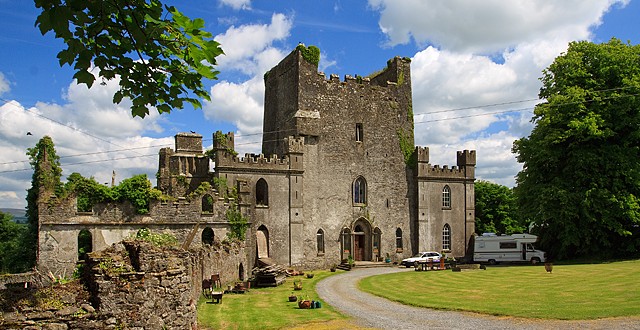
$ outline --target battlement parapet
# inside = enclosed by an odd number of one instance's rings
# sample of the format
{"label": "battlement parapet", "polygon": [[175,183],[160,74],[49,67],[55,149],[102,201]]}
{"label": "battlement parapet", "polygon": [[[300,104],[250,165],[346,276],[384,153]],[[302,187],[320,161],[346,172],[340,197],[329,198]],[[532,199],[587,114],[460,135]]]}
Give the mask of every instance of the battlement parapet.
{"label": "battlement parapet", "polygon": [[288,145],[287,149],[288,153],[303,153],[304,149],[304,138],[302,137],[295,138],[291,136],[285,139]]}
{"label": "battlement parapet", "polygon": [[463,166],[475,166],[476,164],[476,151],[474,150],[464,150],[462,151],[457,151],[457,165],[462,167]]}
{"label": "battlement parapet", "polygon": [[418,163],[429,163],[430,156],[429,155],[429,148],[427,147],[423,147],[417,146],[416,149]]}
{"label": "battlement parapet", "polygon": [[218,158],[216,160],[216,168],[233,168],[247,170],[272,170],[281,171],[289,169],[289,158],[286,156],[281,158],[276,155],[272,155],[271,157],[265,157],[264,154],[247,154],[243,157],[225,151],[220,153]]}

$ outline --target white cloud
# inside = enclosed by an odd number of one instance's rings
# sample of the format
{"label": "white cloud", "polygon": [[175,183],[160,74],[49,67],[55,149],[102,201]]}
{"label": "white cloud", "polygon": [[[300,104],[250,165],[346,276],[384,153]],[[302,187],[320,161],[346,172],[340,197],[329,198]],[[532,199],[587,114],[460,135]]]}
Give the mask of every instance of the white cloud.
{"label": "white cloud", "polygon": [[286,39],[289,35],[292,24],[291,19],[282,14],[277,13],[272,15],[271,22],[269,25],[265,24],[243,25],[237,28],[232,26],[223,34],[218,35],[214,39],[218,42],[223,45],[225,55],[218,57],[218,69],[223,70],[238,70],[248,75],[256,75],[263,69],[262,74],[271,67],[264,68],[263,64],[259,55],[269,50],[271,45],[274,41]]}
{"label": "white cloud", "polygon": [[15,197],[3,199],[2,206],[24,208],[26,191],[30,185],[32,171],[26,155],[27,148],[33,147],[41,137],[48,135],[53,139],[63,170],[63,179],[72,172],[78,172],[85,176],[94,176],[99,182],[110,183],[113,169],[117,174],[117,181],[138,174],[146,173],[154,184],[159,147],[172,146],[173,138],[153,138],[141,137],[142,133],[159,129],[158,114],[153,114],[144,119],[131,117],[126,99],[118,107],[110,102],[115,82],[111,81],[104,85],[95,84],[91,89],[71,83],[65,94],[66,104],[37,103],[33,108],[25,108],[19,102],[11,101],[0,106],[0,152],[9,162],[0,162],[0,185],[5,196],[7,192],[13,192]]}
{"label": "white cloud", "polygon": [[387,36],[390,45],[405,44],[412,40],[421,45],[433,44],[441,48],[456,51],[491,53],[499,52],[517,44],[533,42],[546,39],[586,39],[590,36],[589,28],[600,24],[602,16],[613,3],[627,4],[628,0],[596,0],[587,2],[580,0],[554,1],[536,0],[514,0],[506,2],[501,0],[469,1],[459,0],[436,0],[432,1],[410,0],[401,1],[393,0],[369,0],[369,4],[373,9],[381,12],[379,27]]}
{"label": "white cloud", "polygon": [[251,9],[251,0],[220,0],[220,4],[229,6],[236,10],[246,10]]}
{"label": "white cloud", "polygon": [[[426,48],[413,55],[412,62],[413,108],[416,118],[416,144],[430,147],[432,164],[455,164],[454,150],[477,149],[478,155],[477,177],[510,186],[515,185],[514,176],[521,168],[511,151],[513,141],[529,134],[532,127],[530,120],[533,106],[537,101],[517,102],[537,98],[542,72],[556,57],[566,50],[570,41],[588,39],[592,28],[600,24],[603,15],[615,2],[625,5],[626,1],[603,0],[586,3],[582,1],[549,2],[545,1],[512,1],[508,2],[493,0],[480,2],[464,1],[408,1],[369,0],[370,7],[380,11],[379,27],[387,36],[390,45],[414,42]],[[508,110],[519,110],[507,114],[501,113]]]}
{"label": "white cloud", "polygon": [[9,91],[10,89],[10,85],[8,80],[7,80],[2,72],[0,72],[0,95],[1,95]]}

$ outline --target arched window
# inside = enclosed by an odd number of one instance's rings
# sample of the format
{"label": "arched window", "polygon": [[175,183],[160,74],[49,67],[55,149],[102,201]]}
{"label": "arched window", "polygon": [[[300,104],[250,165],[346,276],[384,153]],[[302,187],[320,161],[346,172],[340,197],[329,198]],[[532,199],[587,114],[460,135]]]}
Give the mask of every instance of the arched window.
{"label": "arched window", "polygon": [[367,191],[366,183],[365,179],[363,177],[359,177],[354,181],[353,186],[353,200],[354,204],[366,204],[367,199],[366,198],[366,189]]}
{"label": "arched window", "polygon": [[447,185],[443,188],[442,195],[442,207],[445,208],[451,208],[451,191],[448,185]]}
{"label": "arched window", "polygon": [[205,194],[202,198],[202,213],[213,213],[213,198],[211,195],[207,194]]}
{"label": "arched window", "polygon": [[78,260],[82,260],[86,257],[89,252],[93,251],[93,239],[90,231],[83,229],[78,234]]}
{"label": "arched window", "polygon": [[323,255],[325,251],[324,242],[324,231],[321,229],[320,228],[317,232],[316,236],[317,240],[317,254],[319,255]]}
{"label": "arched window", "polygon": [[256,232],[256,243],[258,258],[269,258],[269,232],[265,225],[261,225]]}
{"label": "arched window", "polygon": [[374,260],[381,260],[380,241],[381,243],[381,230],[377,227],[376,227],[373,232],[373,248]]}
{"label": "arched window", "polygon": [[268,206],[269,205],[268,194],[268,186],[266,180],[265,180],[261,178],[257,181],[256,186],[256,205],[264,206]]}
{"label": "arched window", "polygon": [[79,232],[78,237],[78,259],[81,260],[85,259],[87,253],[92,252],[92,235],[89,230],[85,229],[84,229]]}
{"label": "arched window", "polygon": [[445,224],[443,228],[442,235],[442,249],[450,251],[451,249],[451,229],[449,225],[450,224]]}
{"label": "arched window", "polygon": [[202,236],[201,234],[202,240],[202,244],[205,245],[213,245],[214,239],[214,232],[212,228],[208,227],[206,227],[202,232]]}
{"label": "arched window", "polygon": [[342,257],[343,259],[347,259],[351,254],[351,232],[349,228],[344,228],[341,233]]}
{"label": "arched window", "polygon": [[396,251],[398,252],[402,252],[403,250],[403,245],[402,230],[399,228],[397,228],[396,231]]}

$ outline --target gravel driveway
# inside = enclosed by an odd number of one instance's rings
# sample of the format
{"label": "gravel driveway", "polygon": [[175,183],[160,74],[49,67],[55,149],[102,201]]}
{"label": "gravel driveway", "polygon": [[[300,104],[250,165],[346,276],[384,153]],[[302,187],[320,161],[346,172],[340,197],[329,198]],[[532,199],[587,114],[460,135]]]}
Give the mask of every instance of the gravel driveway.
{"label": "gravel driveway", "polygon": [[384,329],[550,329],[640,329],[640,318],[621,318],[601,320],[581,321],[569,321],[541,320],[491,316],[473,313],[432,310],[427,308],[421,308],[404,305],[357,290],[357,282],[362,278],[374,275],[405,271],[413,271],[413,269],[382,267],[374,268],[356,269],[352,271],[328,277],[317,284],[316,289],[320,297],[328,304],[340,311],[353,317],[356,323],[362,326]]}

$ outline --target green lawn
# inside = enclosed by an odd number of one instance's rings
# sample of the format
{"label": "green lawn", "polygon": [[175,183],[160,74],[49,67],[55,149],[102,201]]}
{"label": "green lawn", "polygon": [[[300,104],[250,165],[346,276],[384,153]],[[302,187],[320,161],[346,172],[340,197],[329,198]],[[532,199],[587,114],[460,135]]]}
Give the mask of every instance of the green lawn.
{"label": "green lawn", "polygon": [[[335,320],[343,320],[347,318],[319,299],[314,289],[316,282],[334,273],[327,271],[315,271],[313,279],[309,279],[304,276],[291,277],[283,284],[277,287],[261,288],[253,288],[245,294],[224,294],[222,304],[212,304],[203,299],[198,302],[198,323],[201,328],[218,329],[277,329],[308,324],[313,327],[313,324]],[[288,302],[288,296],[293,292],[293,279],[302,279],[303,287],[302,291],[295,291],[295,295],[304,295],[313,300],[320,300],[323,308],[317,309],[299,309],[297,303]]]}
{"label": "green lawn", "polygon": [[623,261],[599,264],[555,265],[551,274],[546,273],[543,266],[509,266],[487,267],[486,271],[481,270],[462,272],[441,271],[421,272],[411,271],[371,277],[362,280],[359,285],[361,290],[392,300],[411,305],[438,309],[471,311],[496,315],[508,315],[518,317],[577,320],[640,315],[640,261]]}

